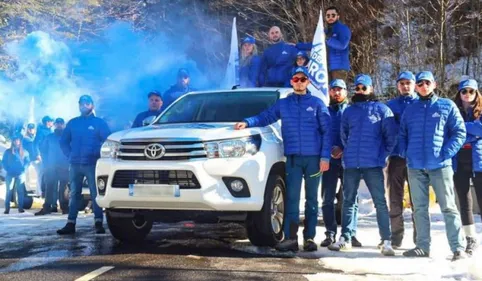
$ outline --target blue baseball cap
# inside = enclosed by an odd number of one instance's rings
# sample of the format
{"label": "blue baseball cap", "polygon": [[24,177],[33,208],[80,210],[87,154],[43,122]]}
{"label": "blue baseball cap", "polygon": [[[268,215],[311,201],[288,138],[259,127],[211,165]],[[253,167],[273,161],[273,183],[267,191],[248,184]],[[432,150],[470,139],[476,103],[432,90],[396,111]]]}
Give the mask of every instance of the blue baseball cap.
{"label": "blue baseball cap", "polygon": [[309,75],[306,67],[298,67],[293,70],[292,75],[293,76],[299,73],[303,73],[306,77],[309,77]]}
{"label": "blue baseball cap", "polygon": [[148,94],[148,98],[149,98],[154,95],[154,96],[158,96],[158,97],[162,98],[162,97],[161,93],[155,90],[154,91],[150,91]]}
{"label": "blue baseball cap", "polygon": [[55,120],[51,117],[49,116],[44,116],[42,119],[42,123],[45,124],[48,122],[51,122]]}
{"label": "blue baseball cap", "polygon": [[435,82],[434,76],[433,76],[432,72],[428,71],[421,71],[423,72],[419,72],[416,76],[416,83],[420,83],[419,82],[424,80],[432,82]]}
{"label": "blue baseball cap", "polygon": [[413,73],[410,71],[404,71],[400,73],[397,79],[397,83],[398,82],[401,80],[408,80],[415,81],[415,77]]}
{"label": "blue baseball cap", "polygon": [[189,71],[185,68],[181,68],[178,70],[177,77],[180,78],[186,78],[190,77]]}
{"label": "blue baseball cap", "polygon": [[367,87],[372,86],[372,80],[370,76],[365,74],[360,74],[355,77],[355,86],[361,84]]}
{"label": "blue baseball cap", "polygon": [[65,120],[62,118],[56,118],[54,123],[57,124],[65,124]]}
{"label": "blue baseball cap", "polygon": [[242,42],[242,44],[248,43],[251,44],[255,44],[256,42],[255,38],[250,36],[248,36],[244,38]]}
{"label": "blue baseball cap", "polygon": [[83,103],[81,102],[93,104],[94,103],[92,97],[89,95],[82,95],[79,99],[79,103]]}
{"label": "blue baseball cap", "polygon": [[27,124],[27,129],[35,129],[36,127],[34,123],[31,123]]}
{"label": "blue baseball cap", "polygon": [[478,90],[478,84],[476,80],[472,79],[469,79],[462,81],[459,83],[458,90],[459,91],[465,88],[470,88],[476,90]]}
{"label": "blue baseball cap", "polygon": [[338,87],[344,89],[346,89],[346,83],[341,79],[334,79],[330,84],[330,88],[333,88]]}

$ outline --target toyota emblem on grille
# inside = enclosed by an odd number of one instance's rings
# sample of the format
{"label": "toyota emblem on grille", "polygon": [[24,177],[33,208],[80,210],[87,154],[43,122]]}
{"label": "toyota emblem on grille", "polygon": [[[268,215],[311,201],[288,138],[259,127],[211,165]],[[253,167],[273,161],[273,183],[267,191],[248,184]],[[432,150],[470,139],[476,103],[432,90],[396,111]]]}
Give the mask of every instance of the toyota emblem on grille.
{"label": "toyota emblem on grille", "polygon": [[144,153],[147,158],[150,159],[154,160],[159,159],[163,157],[165,153],[165,147],[160,144],[156,143],[147,145],[144,151]]}

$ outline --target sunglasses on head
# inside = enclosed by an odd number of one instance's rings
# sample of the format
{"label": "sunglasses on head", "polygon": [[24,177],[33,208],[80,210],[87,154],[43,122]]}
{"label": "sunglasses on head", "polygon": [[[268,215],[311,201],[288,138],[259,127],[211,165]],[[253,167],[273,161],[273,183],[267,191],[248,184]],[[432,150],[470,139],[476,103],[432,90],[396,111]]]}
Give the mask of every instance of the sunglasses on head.
{"label": "sunglasses on head", "polygon": [[355,89],[355,91],[366,91],[367,89],[367,87],[365,86],[357,86]]}
{"label": "sunglasses on head", "polygon": [[464,89],[459,92],[463,95],[470,94],[472,94],[470,95],[475,94],[475,90],[471,89]]}
{"label": "sunglasses on head", "polygon": [[417,86],[422,87],[425,83],[425,85],[430,86],[432,82],[427,80],[423,80],[419,82],[418,81]]}
{"label": "sunglasses on head", "polygon": [[300,77],[293,77],[292,80],[294,83],[301,82],[303,83],[307,81],[309,79],[305,77],[298,78]]}
{"label": "sunglasses on head", "polygon": [[326,17],[329,18],[331,17],[334,18],[338,15],[336,14],[326,14]]}

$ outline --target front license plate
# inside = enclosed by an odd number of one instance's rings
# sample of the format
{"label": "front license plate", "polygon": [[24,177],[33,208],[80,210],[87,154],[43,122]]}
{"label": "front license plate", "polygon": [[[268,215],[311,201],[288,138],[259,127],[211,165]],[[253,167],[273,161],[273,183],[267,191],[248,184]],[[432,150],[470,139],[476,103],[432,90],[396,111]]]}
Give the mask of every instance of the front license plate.
{"label": "front license plate", "polygon": [[161,185],[139,184],[129,184],[129,196],[138,197],[180,197],[180,190],[178,185]]}

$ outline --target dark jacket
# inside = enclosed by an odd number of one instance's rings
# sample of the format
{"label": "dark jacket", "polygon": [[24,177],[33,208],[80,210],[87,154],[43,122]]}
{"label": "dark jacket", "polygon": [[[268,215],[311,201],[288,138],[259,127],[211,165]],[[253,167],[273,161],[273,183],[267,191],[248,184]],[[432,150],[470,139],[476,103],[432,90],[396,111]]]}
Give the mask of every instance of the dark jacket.
{"label": "dark jacket", "polygon": [[285,98],[279,100],[270,108],[256,116],[244,120],[248,125],[248,127],[263,127],[273,123],[281,119],[282,125],[282,135],[285,155],[310,156],[318,156],[324,160],[329,161],[332,144],[331,132],[331,118],[328,109],[318,97],[312,96],[309,92],[305,95],[300,95],[292,94]]}
{"label": "dark jacket", "polygon": [[110,134],[110,131],[107,124],[103,119],[96,117],[92,114],[92,115],[76,117],[68,122],[60,140],[60,144],[64,154],[68,157],[71,164],[95,165],[98,158],[100,158],[100,149],[103,143]]}
{"label": "dark jacket", "polygon": [[280,86],[284,86],[290,78],[291,74],[290,72],[296,57],[298,50],[295,46],[290,45],[282,41],[272,45],[264,51],[261,61],[261,66],[259,78],[259,86],[272,86],[276,85]]}
{"label": "dark jacket", "polygon": [[153,116],[158,116],[162,111],[162,109],[158,111],[150,111],[150,110],[139,113],[136,117],[132,125],[132,128],[142,127],[143,125],[143,120],[146,118]]}
{"label": "dark jacket", "polygon": [[16,177],[20,176],[24,174],[30,162],[30,160],[28,152],[24,148],[24,154],[21,158],[18,152],[14,153],[13,152],[12,148],[10,148],[5,151],[3,155],[2,164],[7,174],[7,176]]}
{"label": "dark jacket", "polygon": [[392,113],[388,106],[380,102],[371,100],[372,101],[355,102],[345,109],[342,116],[340,134],[344,149],[342,160],[344,168],[364,168],[385,167],[386,160],[392,151],[396,143],[396,127],[394,118]]}
{"label": "dark jacket", "polygon": [[193,91],[197,91],[194,89],[189,87],[185,88],[177,84],[174,85],[170,87],[162,96],[163,106],[161,109],[161,111],[165,109],[176,100],[187,93]]}
{"label": "dark jacket", "polygon": [[43,157],[43,161],[46,168],[61,167],[66,167],[69,163],[68,159],[63,152],[60,145],[60,141],[63,131],[64,130],[56,130],[45,138],[42,144],[42,149],[44,152]]}
{"label": "dark jacket", "polygon": [[408,167],[412,169],[423,169],[432,170],[441,168],[452,165],[452,159],[463,145],[466,138],[466,131],[463,119],[459,111],[454,102],[448,99],[433,95],[428,99],[420,99],[407,106],[401,120],[398,143],[399,143],[400,156],[406,158]]}
{"label": "dark jacket", "polygon": [[[332,125],[332,146],[337,146],[343,149],[344,147],[342,142],[341,141],[340,131],[341,121],[342,116],[345,109],[349,107],[348,101],[346,99],[345,101],[340,103],[330,104],[329,109]],[[341,159],[335,159],[331,158],[331,161],[337,162],[341,162]]]}
{"label": "dark jacket", "polygon": [[36,144],[39,149],[41,155],[43,156],[44,151],[42,149],[42,143],[46,136],[47,136],[52,133],[52,130],[48,128],[44,125],[43,124],[39,124],[37,128],[37,131],[35,139]]}
{"label": "dark jacket", "polygon": [[[407,105],[412,104],[416,99],[417,101],[418,97],[414,92],[414,94],[406,96],[399,96],[395,98],[390,100],[387,102],[387,106],[391,109],[394,115],[396,123],[396,132],[398,133],[400,125],[400,121],[404,111],[407,106]],[[392,155],[393,156],[397,156],[400,154],[398,146],[398,136],[397,139],[397,144],[393,150]]]}
{"label": "dark jacket", "polygon": [[240,65],[240,70],[239,68],[240,76],[240,86],[243,87],[257,87],[261,64],[261,59],[258,55],[254,55],[250,58],[248,63],[244,65]]}

